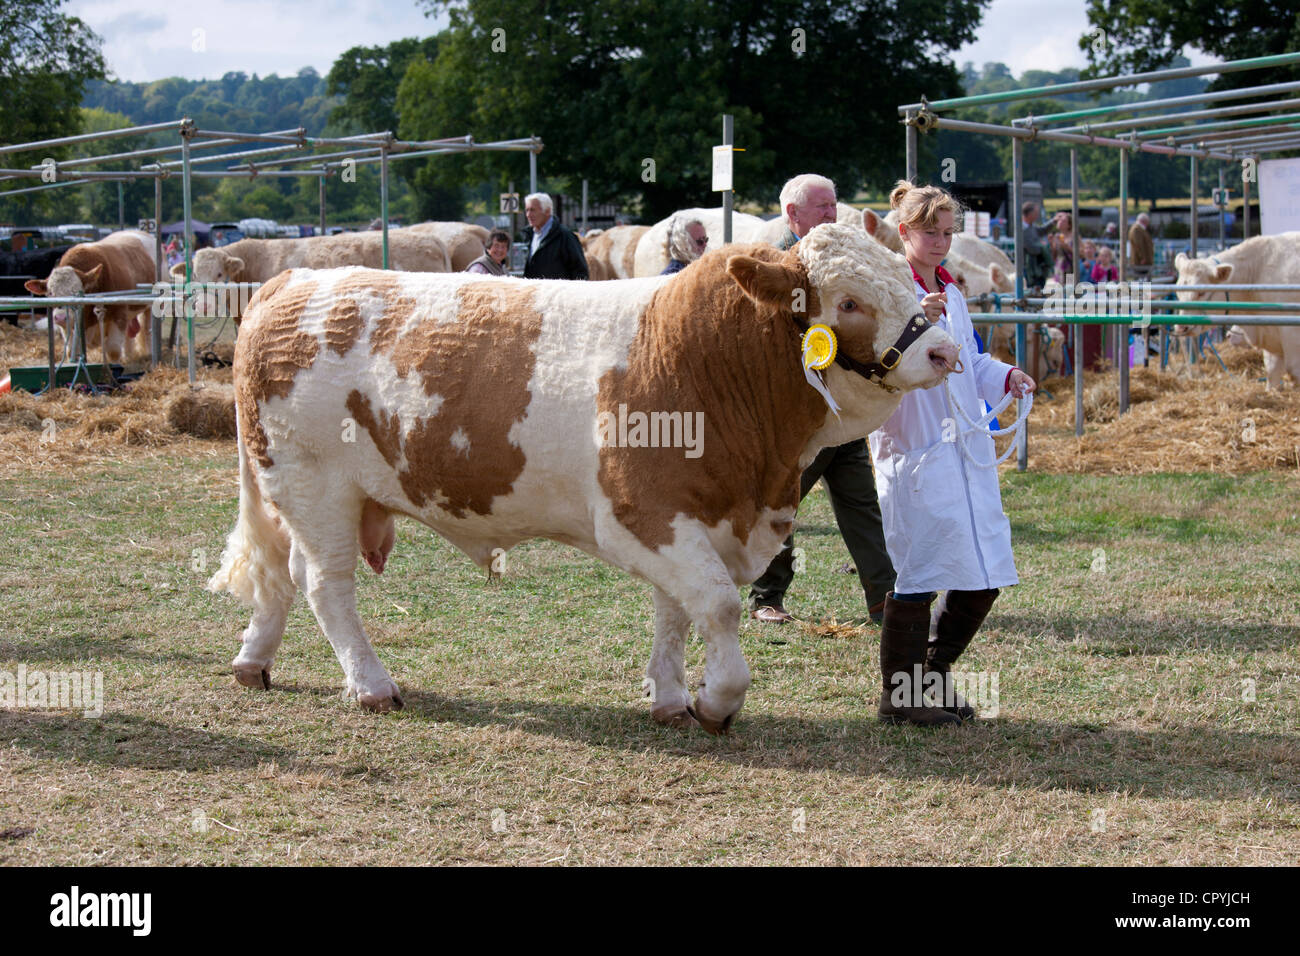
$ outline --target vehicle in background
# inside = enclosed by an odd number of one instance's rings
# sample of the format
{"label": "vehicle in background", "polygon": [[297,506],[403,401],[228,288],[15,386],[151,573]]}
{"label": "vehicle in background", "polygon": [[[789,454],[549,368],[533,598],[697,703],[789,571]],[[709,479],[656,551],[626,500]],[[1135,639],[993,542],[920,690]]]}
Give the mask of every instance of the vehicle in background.
{"label": "vehicle in background", "polygon": [[238,223],[223,222],[212,224],[210,228],[211,243],[213,247],[221,247],[243,239],[245,236]]}

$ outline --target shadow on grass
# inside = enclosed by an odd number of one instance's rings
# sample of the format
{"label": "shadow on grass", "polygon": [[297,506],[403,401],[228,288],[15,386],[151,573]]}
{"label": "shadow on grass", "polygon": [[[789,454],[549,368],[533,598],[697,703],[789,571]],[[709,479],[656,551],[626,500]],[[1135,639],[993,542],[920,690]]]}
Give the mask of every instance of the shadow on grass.
{"label": "shadow on grass", "polygon": [[1247,651],[1284,651],[1294,649],[1300,636],[1292,626],[1236,622],[1214,622],[1203,619],[1188,621],[1173,619],[1154,621],[1135,616],[1111,614],[1084,616],[1055,613],[994,612],[989,617],[987,626],[1030,636],[1048,636],[1062,642],[1071,642],[1079,635],[1087,636],[1089,654],[1104,657],[1162,655],[1177,651],[1230,648]]}
{"label": "shadow on grass", "polygon": [[[114,638],[86,634],[63,637],[52,637],[42,640],[0,640],[0,657],[29,662],[29,666],[36,666],[36,662],[57,662],[60,669],[68,669],[78,661],[107,659],[139,660],[152,663],[169,662],[200,664],[211,661],[211,655],[195,651],[181,651],[161,649],[149,646],[155,642],[154,638],[141,635],[123,634]],[[147,646],[137,647],[134,642],[144,642]]]}
{"label": "shadow on grass", "polygon": [[96,720],[64,712],[0,710],[0,746],[15,746],[35,756],[68,762],[148,770],[183,770],[199,772],[216,769],[256,768],[267,761],[289,762],[298,757],[297,752],[252,738],[198,730],[129,714],[108,713]]}
{"label": "shadow on grass", "polygon": [[1173,799],[1252,799],[1263,796],[1300,804],[1300,744],[1293,735],[1235,732],[1204,726],[1142,731],[1009,718],[978,721],[967,726],[938,730],[885,726],[871,718],[822,719],[742,713],[730,738],[711,738],[702,731],[679,732],[653,724],[647,710],[634,707],[448,697],[407,690],[405,718],[477,726],[496,725],[636,754],[646,750],[715,760],[751,768],[840,773],[908,779],[961,781],[988,786],[1049,789],[1084,793],[1121,791]]}

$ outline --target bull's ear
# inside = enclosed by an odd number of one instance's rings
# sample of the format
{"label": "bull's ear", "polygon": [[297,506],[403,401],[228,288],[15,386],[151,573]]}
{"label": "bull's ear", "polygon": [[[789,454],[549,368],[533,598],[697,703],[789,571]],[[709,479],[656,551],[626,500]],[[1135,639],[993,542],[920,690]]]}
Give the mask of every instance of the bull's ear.
{"label": "bull's ear", "polygon": [[25,288],[34,295],[41,296],[48,295],[47,280],[31,279],[24,283]]}
{"label": "bull's ear", "polygon": [[804,278],[796,271],[782,264],[767,262],[745,255],[734,255],[728,258],[727,271],[748,296],[757,302],[789,307],[794,289],[804,286]]}
{"label": "bull's ear", "polygon": [[1181,271],[1185,266],[1189,260],[1187,255],[1184,253],[1178,253],[1175,259],[1175,268]]}
{"label": "bull's ear", "polygon": [[1217,265],[1214,273],[1213,280],[1216,283],[1222,283],[1227,282],[1233,272],[1234,267],[1230,264],[1222,263]]}
{"label": "bull's ear", "polygon": [[225,260],[225,266],[230,281],[238,281],[243,272],[245,265],[244,260],[238,257],[226,255]]}
{"label": "bull's ear", "polygon": [[83,291],[88,292],[99,291],[99,285],[103,272],[103,265],[101,263],[84,272],[77,270],[82,282]]}
{"label": "bull's ear", "polygon": [[995,289],[1001,290],[1003,284],[1007,278],[1000,266],[995,263],[989,266],[989,272],[991,281]]}
{"label": "bull's ear", "polygon": [[868,234],[875,237],[879,228],[881,220],[870,208],[863,210],[862,215],[863,227]]}
{"label": "bull's ear", "polygon": [[170,268],[169,273],[174,279],[183,281],[185,277],[185,266],[184,262],[180,262]]}

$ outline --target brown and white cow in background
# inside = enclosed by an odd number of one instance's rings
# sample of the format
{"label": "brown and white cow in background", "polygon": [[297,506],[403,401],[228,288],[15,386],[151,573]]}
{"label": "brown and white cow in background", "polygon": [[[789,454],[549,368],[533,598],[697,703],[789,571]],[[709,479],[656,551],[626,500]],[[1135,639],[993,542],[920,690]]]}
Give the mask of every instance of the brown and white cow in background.
{"label": "brown and white cow in background", "polygon": [[[490,235],[489,230],[479,225],[460,222],[430,221],[416,224],[404,228],[407,232],[432,234],[438,237],[446,248],[450,263],[450,271],[460,272],[465,270],[472,262],[483,255],[487,247]],[[403,230],[390,230],[390,237],[395,234]],[[406,270],[410,271],[440,271],[438,270]],[[337,263],[334,265],[345,265],[354,263]]]}
{"label": "brown and white cow in background", "polygon": [[[194,256],[192,281],[203,283],[231,282],[262,283],[289,268],[321,269],[351,265],[382,268],[382,232],[366,231],[325,236],[277,239],[244,239],[222,247],[199,249]],[[449,272],[451,265],[444,242],[431,231],[412,229],[391,231],[389,238],[389,267],[395,271],[417,272]],[[242,298],[233,295],[216,300],[227,304],[236,320],[242,316]],[[181,262],[171,269],[173,279],[183,280],[185,267]],[[195,303],[196,314],[207,314],[206,300],[201,297]]]}
{"label": "brown and white cow in background", "polygon": [[[96,242],[76,244],[65,252],[46,280],[27,280],[24,287],[34,295],[60,298],[88,293],[133,292],[138,284],[150,286],[155,282],[156,256],[155,239],[148,234],[137,230],[122,230]],[[138,341],[146,341],[150,312],[149,305],[86,306],[83,314],[87,348],[97,345],[101,347],[108,362],[116,362],[139,353]],[[54,321],[65,325],[71,312],[66,306],[53,309]]]}
{"label": "brown and white cow in background", "polygon": [[[239,517],[210,588],[232,592],[254,607],[234,669],[241,684],[265,688],[296,590],[302,589],[345,672],[345,693],[374,711],[402,707],[400,692],[370,645],[357,610],[354,579],[358,555],[381,571],[393,540],[393,515],[405,515],[431,526],[487,571],[496,556],[521,541],[544,536],[583,550],[654,584],[655,638],[649,664],[654,720],[724,732],[742,706],[751,675],[738,646],[739,586],[759,577],[793,526],[801,471],[822,447],[862,437],[886,421],[906,390],[938,384],[957,360],[954,342],[938,327],[926,327],[883,380],[900,391],[889,391],[837,363],[825,372],[825,383],[842,408],[838,419],[803,376],[797,317],[837,329],[841,353],[863,363],[875,362],[919,312],[907,266],[859,231],[831,223],[817,228],[789,253],[757,244],[712,251],[673,277],[600,283],[403,274],[357,269],[286,272],[261,288],[240,331],[234,362],[240,472]],[[691,624],[706,645],[705,671],[693,706],[687,687],[683,653]],[[343,421],[355,422],[355,441],[342,440]]]}
{"label": "brown and white cow in background", "polygon": [[603,279],[626,279],[635,277],[636,249],[643,236],[650,231],[650,227],[638,225],[620,225],[607,230],[594,231],[582,240],[589,268],[589,279],[593,281]]}
{"label": "brown and white cow in background", "polygon": [[[1194,259],[1180,253],[1176,258],[1177,286],[1228,284],[1300,284],[1300,231],[1255,237],[1216,255]],[[1246,344],[1262,349],[1268,386],[1275,389],[1281,386],[1284,373],[1288,372],[1300,384],[1300,326],[1239,326],[1239,339]],[[1206,311],[1213,311],[1213,302],[1228,299],[1244,302],[1300,302],[1300,293],[1239,291],[1220,293],[1208,292],[1177,292],[1180,301],[1206,301]],[[1177,327],[1178,332],[1196,327]]]}

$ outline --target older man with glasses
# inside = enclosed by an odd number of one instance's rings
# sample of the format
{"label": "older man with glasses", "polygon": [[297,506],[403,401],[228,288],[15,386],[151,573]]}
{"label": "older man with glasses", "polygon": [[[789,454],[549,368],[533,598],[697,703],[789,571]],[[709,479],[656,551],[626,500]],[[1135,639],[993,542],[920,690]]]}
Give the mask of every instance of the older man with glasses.
{"label": "older man with glasses", "polygon": [[667,241],[669,261],[667,266],[660,275],[671,275],[680,271],[706,251],[708,243],[708,236],[704,225],[697,219],[682,220],[674,219],[669,228]]}
{"label": "older man with glasses", "polygon": [[[885,544],[883,526],[870,457],[864,437],[842,445],[823,448],[800,478],[800,500],[809,492],[819,479],[825,480],[834,514],[862,585],[870,620],[878,624],[882,620],[886,594],[894,587],[895,572]],[[780,248],[788,250],[818,225],[837,221],[837,200],[834,182],[816,174],[803,174],[788,181],[780,193],[780,203],[788,230]],[[785,594],[794,577],[793,533],[763,575],[751,584],[749,600],[752,618],[767,623],[786,623],[794,618],[783,606]]]}

